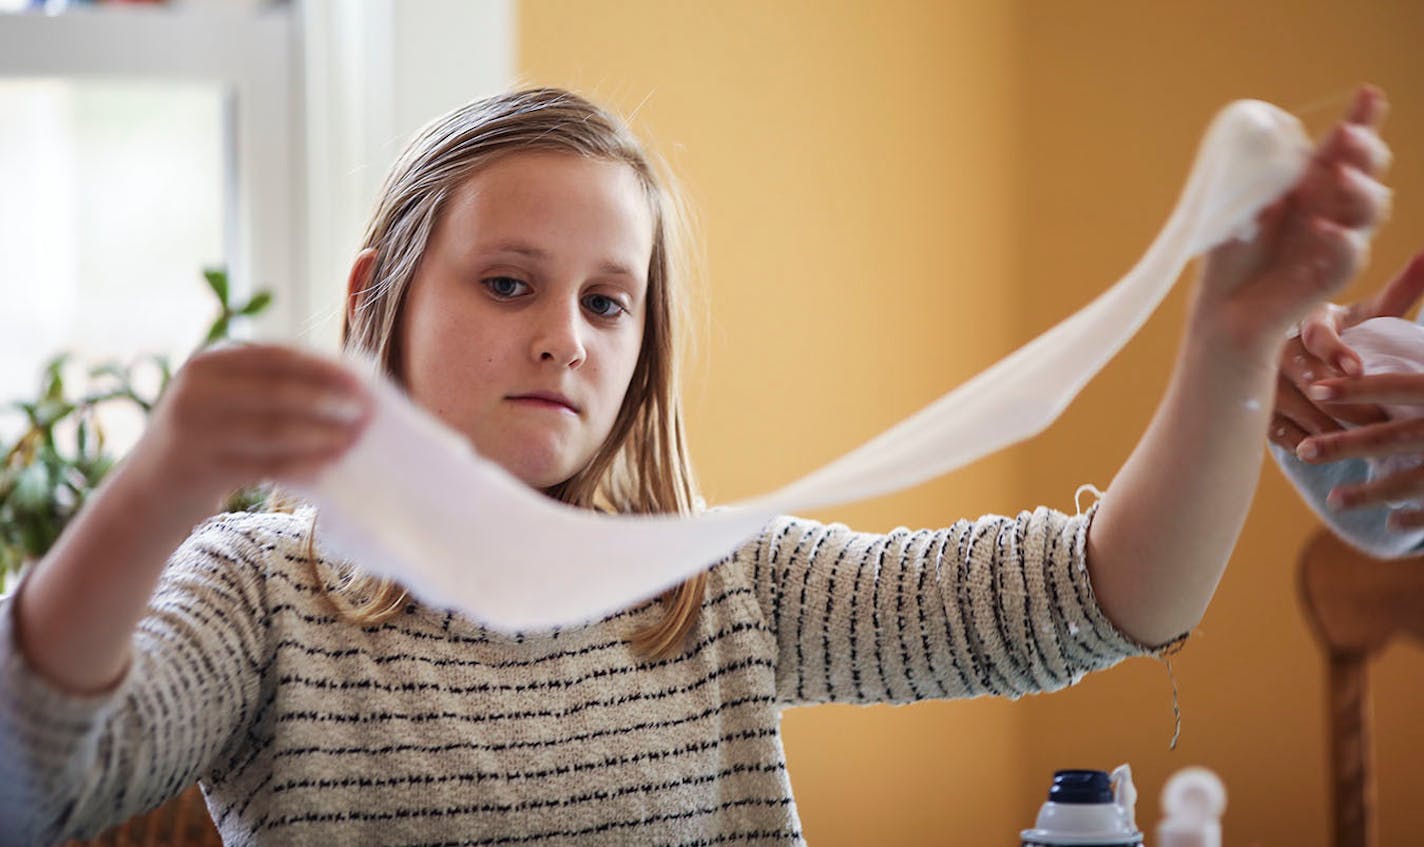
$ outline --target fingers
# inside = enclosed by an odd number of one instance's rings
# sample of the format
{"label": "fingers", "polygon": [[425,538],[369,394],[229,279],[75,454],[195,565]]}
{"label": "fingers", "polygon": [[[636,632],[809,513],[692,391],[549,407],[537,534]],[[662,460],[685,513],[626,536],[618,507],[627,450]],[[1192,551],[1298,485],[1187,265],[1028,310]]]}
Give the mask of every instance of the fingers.
{"label": "fingers", "polygon": [[235,415],[213,432],[220,444],[215,451],[219,457],[239,461],[248,458],[282,457],[308,453],[319,453],[338,448],[353,441],[359,428],[346,423],[315,420],[278,413]]}
{"label": "fingers", "polygon": [[1369,234],[1365,231],[1344,226],[1322,217],[1307,217],[1304,221],[1287,229],[1276,263],[1274,274],[1284,286],[1296,292],[1309,291],[1314,300],[1321,300],[1345,285],[1369,259]]}
{"label": "fingers", "polygon": [[1296,197],[1301,209],[1312,215],[1323,217],[1341,226],[1352,228],[1376,228],[1387,219],[1392,205],[1392,192],[1366,171],[1349,162],[1334,158],[1316,156],[1296,190]]}
{"label": "fingers", "polygon": [[1424,420],[1411,419],[1377,423],[1349,430],[1312,436],[1300,442],[1297,447],[1297,456],[1304,461],[1320,464],[1351,458],[1380,458],[1401,454],[1424,453]]}
{"label": "fingers", "polygon": [[224,414],[281,414],[339,423],[350,423],[360,418],[369,410],[370,400],[363,388],[335,388],[330,383],[309,381],[298,375],[244,375],[224,382],[222,398],[213,398],[213,407],[222,409]]}
{"label": "fingers", "polygon": [[1402,317],[1413,309],[1424,294],[1424,251],[1413,257],[1401,272],[1385,286],[1372,302],[1371,316],[1383,316]]}
{"label": "fingers", "polygon": [[1323,161],[1332,161],[1350,165],[1371,176],[1383,176],[1392,162],[1392,152],[1388,144],[1382,140],[1375,129],[1351,123],[1342,123],[1333,128],[1321,143],[1316,153],[1316,159]]}
{"label": "fingers", "polygon": [[1424,528],[1424,510],[1416,509],[1398,509],[1390,513],[1387,519],[1387,527],[1393,530],[1410,530]]}
{"label": "fingers", "polygon": [[[1374,177],[1388,162],[1388,149],[1374,134],[1386,111],[1383,97],[1376,89],[1365,87],[1358,92],[1342,125],[1321,143],[1287,200],[1284,218],[1268,240],[1259,237],[1235,260],[1239,268],[1207,264],[1210,281],[1223,289],[1243,291],[1241,302],[1249,302],[1248,311],[1261,315],[1262,324],[1295,322],[1307,310],[1347,284],[1368,259],[1370,237],[1390,211],[1390,191]],[[1359,364],[1338,342],[1339,324],[1329,333],[1326,327],[1312,328],[1305,339],[1322,360],[1348,373]]]}
{"label": "fingers", "polygon": [[1388,104],[1381,90],[1369,85],[1365,85],[1356,91],[1342,121],[1333,128],[1317,147],[1316,158],[1323,161],[1338,161],[1350,164],[1371,175],[1378,175],[1388,168],[1393,154],[1378,135],[1388,111]]}
{"label": "fingers", "polygon": [[1309,396],[1309,389],[1322,377],[1339,376],[1338,372],[1308,352],[1299,337],[1287,342],[1281,355],[1272,419],[1267,438],[1274,444],[1294,451],[1301,440],[1310,436],[1341,431],[1341,421],[1357,424],[1374,423],[1385,419],[1383,412],[1374,406],[1365,405],[1323,406]]}
{"label": "fingers", "polygon": [[[1362,371],[1362,363],[1359,357],[1340,337],[1341,320],[1344,310],[1333,304],[1326,304],[1301,321],[1298,342],[1301,348],[1288,358],[1296,367],[1291,373],[1296,385],[1304,385],[1319,379],[1342,375],[1359,375]],[[1290,365],[1284,365],[1284,371]]]}
{"label": "fingers", "polygon": [[1296,451],[1300,442],[1308,437],[1307,433],[1291,419],[1281,415],[1276,415],[1272,420],[1268,433],[1268,440],[1276,445],[1292,452]]}
{"label": "fingers", "polygon": [[192,358],[173,378],[145,434],[159,476],[199,492],[223,490],[264,480],[299,481],[339,458],[355,442],[371,417],[374,403],[359,376],[319,356],[270,345],[241,345],[209,351]]}
{"label": "fingers", "polygon": [[1310,392],[1319,381],[1345,376],[1359,376],[1363,370],[1363,363],[1358,354],[1344,343],[1340,336],[1340,328],[1358,319],[1352,316],[1354,310],[1327,303],[1302,321],[1299,336],[1285,346],[1281,360],[1281,371],[1309,401],[1325,415],[1333,419],[1358,425],[1377,422],[1387,419],[1382,410],[1373,405],[1352,405],[1339,402],[1322,405],[1323,400]]}
{"label": "fingers", "polygon": [[318,453],[309,453],[293,456],[248,457],[240,460],[234,459],[223,461],[222,468],[235,477],[260,482],[296,483],[301,484],[313,482],[318,479],[322,471],[330,467],[341,455],[341,449]]}
{"label": "fingers", "polygon": [[284,377],[338,390],[346,389],[356,391],[361,389],[359,378],[340,365],[322,357],[279,345],[245,344],[205,352],[188,363],[186,368],[204,368],[216,376],[236,378]]}
{"label": "fingers", "polygon": [[1287,340],[1280,357],[1280,374],[1302,388],[1320,379],[1338,377],[1343,375],[1306,348],[1302,336]]}
{"label": "fingers", "polygon": [[294,474],[303,474],[332,462],[354,443],[359,434],[357,427],[295,421],[289,418],[267,417],[233,423],[231,430],[236,436],[223,440],[223,446],[214,458],[218,465],[227,473],[251,479],[288,479]]}
{"label": "fingers", "polygon": [[1346,123],[1363,125],[1380,128],[1388,111],[1388,103],[1382,91],[1374,85],[1363,84],[1355,93],[1345,118]]}
{"label": "fingers", "polygon": [[176,413],[183,417],[201,419],[207,426],[216,426],[233,416],[271,414],[302,416],[334,422],[355,422],[370,410],[371,399],[358,377],[336,364],[315,356],[280,347],[251,345],[206,353],[189,362],[178,375],[181,385],[174,401],[182,406]]}
{"label": "fingers", "polygon": [[1327,504],[1331,509],[1344,510],[1407,501],[1424,496],[1424,467],[1417,467],[1357,485],[1340,486],[1331,491],[1327,499]]}
{"label": "fingers", "polygon": [[311,481],[322,470],[338,460],[358,439],[363,428],[357,423],[327,421],[278,413],[235,415],[213,434],[215,446],[211,461],[220,472],[231,478],[253,481],[274,480],[286,483]]}
{"label": "fingers", "polygon": [[[1329,415],[1324,412],[1303,395],[1295,384],[1281,374],[1278,381],[1271,438],[1273,442],[1294,449],[1301,438],[1340,431],[1342,427]],[[1284,426],[1286,430],[1278,438],[1274,431]]]}
{"label": "fingers", "polygon": [[1389,149],[1378,136],[1377,129],[1387,108],[1381,92],[1366,85],[1358,91],[1344,122],[1336,127],[1319,146],[1293,195],[1304,226],[1314,226],[1319,219],[1344,229],[1370,230],[1387,218],[1391,203],[1391,191],[1375,179],[1387,167],[1390,157]]}
{"label": "fingers", "polygon": [[1384,373],[1355,377],[1326,378],[1309,387],[1306,392],[1312,400],[1331,404],[1331,408],[1338,403],[1362,403],[1396,405],[1424,405],[1424,374],[1412,373]]}
{"label": "fingers", "polygon": [[[1277,410],[1289,417],[1310,434],[1336,430],[1339,426],[1321,427],[1311,423],[1320,416],[1333,422],[1341,421],[1358,425],[1376,423],[1388,418],[1374,402],[1354,394],[1337,393],[1333,386],[1344,384],[1353,392],[1359,391],[1355,378],[1342,376],[1341,369],[1332,367],[1305,349],[1303,329],[1301,338],[1289,341],[1281,354],[1279,379],[1288,382],[1294,390],[1286,393],[1278,384],[1277,395]],[[1345,367],[1360,367],[1357,354],[1340,344],[1348,358]],[[1301,405],[1309,406],[1313,413],[1293,413]],[[1329,347],[1325,342],[1317,341],[1318,347]]]}

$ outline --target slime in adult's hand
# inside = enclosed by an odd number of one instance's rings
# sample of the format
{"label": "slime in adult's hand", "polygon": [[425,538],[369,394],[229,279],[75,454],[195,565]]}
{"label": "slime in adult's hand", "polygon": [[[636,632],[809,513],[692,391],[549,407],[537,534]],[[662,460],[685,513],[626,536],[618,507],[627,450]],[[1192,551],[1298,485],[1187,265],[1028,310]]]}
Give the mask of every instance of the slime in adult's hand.
{"label": "slime in adult's hand", "polygon": [[534,629],[588,621],[656,594],[726,557],[776,515],[863,499],[905,488],[938,476],[1042,431],[1140,328],[1192,257],[1251,227],[1257,214],[1295,184],[1309,158],[1311,145],[1297,119],[1268,103],[1240,100],[1221,110],[1209,128],[1179,202],[1161,233],[1133,270],[1089,305],[916,414],[846,455],[772,493],[692,516],[606,515],[566,506],[533,491],[472,451],[467,441],[406,400],[397,388],[378,376],[370,377],[377,410],[358,443],[314,484],[301,490],[317,506],[320,543],[369,573],[394,578],[427,604],[455,609],[496,630]]}

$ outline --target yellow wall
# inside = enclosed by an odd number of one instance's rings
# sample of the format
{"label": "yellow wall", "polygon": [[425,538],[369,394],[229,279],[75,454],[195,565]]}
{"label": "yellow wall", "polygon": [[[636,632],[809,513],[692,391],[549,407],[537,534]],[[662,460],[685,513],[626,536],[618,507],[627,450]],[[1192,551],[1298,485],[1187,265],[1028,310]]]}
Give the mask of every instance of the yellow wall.
{"label": "yellow wall", "polygon": [[[1424,177],[1409,148],[1424,149],[1424,86],[1409,75],[1424,8],[1409,2],[1346,5],[1186,4],[1003,2],[561,2],[526,0],[519,7],[520,71],[525,81],[575,87],[624,112],[684,178],[702,218],[712,322],[688,391],[693,445],[710,499],[724,501],[789,480],[893,423],[1075,309],[1130,265],[1169,209],[1202,127],[1215,108],[1233,98],[1253,95],[1296,108],[1345,93],[1360,78],[1384,84],[1396,105],[1389,132],[1398,152],[1396,216],[1377,247],[1378,268],[1397,266],[1424,233]],[[1054,697],[868,708],[831,707],[787,712],[785,728],[792,780],[812,844],[1008,844],[1031,819],[1053,768],[1134,763],[1143,789],[1142,821],[1156,820],[1155,794],[1171,769],[1198,762],[1221,770],[1232,793],[1228,843],[1323,845],[1325,791],[1319,665],[1294,605],[1291,558],[1312,521],[1270,469],[1238,555],[1199,636],[1175,662],[1186,720],[1180,750],[1170,754],[1170,687],[1161,665],[1134,661]],[[1106,484],[1144,426],[1167,373],[1182,314],[1180,293],[1059,424],[1039,439],[910,493],[819,515],[875,531],[1042,503],[1069,509],[1078,482]],[[1406,770],[1424,750],[1410,735],[1424,701],[1419,650],[1394,650],[1378,672],[1384,843],[1406,843],[1403,821],[1420,794]],[[1308,114],[1319,129],[1334,112],[1329,109]]]}
{"label": "yellow wall", "polygon": [[[882,430],[992,362],[1006,348],[1010,319],[1003,300],[1012,285],[1011,220],[1014,178],[1011,16],[993,1],[943,8],[921,3],[827,6],[822,3],[669,3],[658,1],[589,4],[533,2],[520,6],[521,72],[528,81],[576,86],[635,116],[635,127],[670,158],[687,183],[704,222],[713,324],[704,341],[705,359],[688,390],[693,448],[710,500],[722,501],[784,483]],[[787,712],[784,722],[792,778],[808,835],[814,844],[886,843],[887,825],[897,844],[938,843],[951,821],[988,821],[1006,833],[1011,826],[1019,732],[1011,703],[980,701],[877,708],[831,707]],[[914,493],[825,514],[867,529],[937,525],[962,514],[1010,509],[1017,501],[1012,459],[1002,456]]]}
{"label": "yellow wall", "polygon": [[[1354,291],[1370,290],[1424,244],[1424,70],[1418,46],[1424,34],[1424,5],[1416,2],[1316,3],[1217,0],[1178,4],[1097,1],[1070,3],[1032,2],[1023,6],[1016,54],[1022,80],[1023,226],[1014,239],[1022,260],[1024,337],[1084,302],[1104,282],[1123,272],[1159,226],[1174,199],[1201,128],[1220,104],[1246,95],[1272,101],[1301,114],[1315,133],[1329,126],[1355,82],[1369,79],[1385,88],[1395,108],[1385,130],[1397,157],[1388,179],[1396,188],[1394,218],[1376,241],[1373,267]],[[1205,763],[1222,773],[1232,797],[1225,825],[1227,844],[1323,847],[1327,842],[1323,669],[1296,604],[1294,556],[1316,523],[1273,466],[1268,468],[1237,553],[1194,642],[1174,661],[1184,714],[1183,735],[1176,753],[1166,751],[1172,728],[1167,673],[1152,662],[1133,662],[1062,694],[1024,704],[1023,768],[1044,774],[1059,763],[1131,761],[1145,789],[1146,821],[1156,820],[1156,795],[1170,770],[1189,763]],[[1181,324],[1186,291],[1184,285],[1145,330],[1087,390],[1058,424],[1019,452],[1025,499],[1052,498],[1082,480],[1107,483],[1145,425],[1163,387]],[[1412,822],[1424,797],[1415,771],[1424,749],[1424,650],[1392,650],[1375,672],[1382,845],[1424,844]],[[1020,813],[1028,815],[1037,798],[1025,798]]]}

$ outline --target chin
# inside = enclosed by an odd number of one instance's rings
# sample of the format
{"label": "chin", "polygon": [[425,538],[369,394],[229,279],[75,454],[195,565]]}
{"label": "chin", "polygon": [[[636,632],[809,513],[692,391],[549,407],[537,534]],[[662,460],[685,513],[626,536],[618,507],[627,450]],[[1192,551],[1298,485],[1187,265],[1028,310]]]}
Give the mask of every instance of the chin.
{"label": "chin", "polygon": [[587,464],[588,456],[579,462],[568,444],[563,439],[549,438],[535,438],[524,435],[515,439],[494,437],[483,439],[486,448],[480,449],[481,438],[471,439],[477,452],[529,487],[542,491],[566,481]]}
{"label": "chin", "polygon": [[502,463],[506,470],[529,487],[541,491],[546,491],[572,478],[577,472],[578,468],[569,468],[562,462],[547,460],[528,459],[511,463]]}

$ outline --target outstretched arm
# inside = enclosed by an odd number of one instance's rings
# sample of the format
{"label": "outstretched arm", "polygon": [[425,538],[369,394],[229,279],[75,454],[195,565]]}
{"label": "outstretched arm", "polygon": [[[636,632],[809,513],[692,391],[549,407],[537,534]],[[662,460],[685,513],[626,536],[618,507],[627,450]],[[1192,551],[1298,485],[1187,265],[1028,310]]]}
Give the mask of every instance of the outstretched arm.
{"label": "outstretched arm", "polygon": [[1287,329],[1351,278],[1365,259],[1370,231],[1386,212],[1388,192],[1374,179],[1389,155],[1375,133],[1386,109],[1381,93],[1366,87],[1357,93],[1345,121],[1321,143],[1300,183],[1284,200],[1264,212],[1255,238],[1219,246],[1206,258],[1171,381],[1148,429],[1105,495],[1088,539],[1088,568],[1101,607],[1121,630],[1145,644],[1162,644],[1191,629],[1202,617],[1237,540],[1257,484],[1276,383],[1278,357]]}

